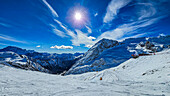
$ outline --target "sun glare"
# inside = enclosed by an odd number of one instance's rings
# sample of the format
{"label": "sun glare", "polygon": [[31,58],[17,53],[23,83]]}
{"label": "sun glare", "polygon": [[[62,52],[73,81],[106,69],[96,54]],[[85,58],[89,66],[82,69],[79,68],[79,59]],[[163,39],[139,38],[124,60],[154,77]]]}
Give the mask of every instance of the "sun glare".
{"label": "sun glare", "polygon": [[81,13],[77,12],[75,14],[75,19],[77,20],[81,20],[82,16]]}

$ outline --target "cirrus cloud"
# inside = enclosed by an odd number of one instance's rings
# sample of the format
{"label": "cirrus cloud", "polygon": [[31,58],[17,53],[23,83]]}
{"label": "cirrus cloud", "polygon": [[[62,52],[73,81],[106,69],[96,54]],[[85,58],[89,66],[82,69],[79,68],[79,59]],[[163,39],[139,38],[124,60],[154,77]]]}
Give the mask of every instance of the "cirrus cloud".
{"label": "cirrus cloud", "polygon": [[54,17],[59,17],[57,13],[56,12],[46,0],[42,0],[44,4],[48,7]]}
{"label": "cirrus cloud", "polygon": [[130,23],[124,24],[112,30],[107,31],[101,34],[97,39],[98,40],[99,40],[103,38],[118,40],[121,40],[127,38],[127,37],[125,37],[125,34],[130,36],[129,37],[133,37],[133,35],[131,34],[138,33],[135,37],[140,37],[146,33],[147,32],[143,32],[142,34],[138,32],[138,29],[146,27],[153,24],[157,22],[166,16],[161,16],[156,18],[150,19],[142,20]]}
{"label": "cirrus cloud", "polygon": [[[106,13],[103,19],[104,24],[108,24],[109,26],[108,30],[105,31],[96,39],[99,40],[103,38],[113,39],[120,40],[127,38],[134,37],[141,37],[151,33],[152,35],[153,33],[152,26],[162,19],[168,16],[170,14],[168,13],[167,13],[169,9],[167,5],[163,5],[166,3],[168,3],[168,0],[164,0],[157,2],[159,1],[151,0],[145,0],[147,1],[141,0],[137,0],[134,2],[130,2],[133,0],[113,0],[108,4]],[[113,21],[113,20],[117,21],[122,20],[123,22],[118,24],[116,27],[115,27],[111,26],[114,25],[115,26]],[[129,10],[127,11],[123,10],[118,14],[121,8],[125,8]],[[156,29],[154,33],[158,33]],[[142,31],[145,30],[147,31]],[[113,29],[111,28],[113,27]],[[129,22],[126,22],[127,21]]]}
{"label": "cirrus cloud", "polygon": [[105,16],[103,20],[104,23],[108,23],[113,20],[116,16],[120,9],[121,8],[125,6],[129,3],[130,3],[131,0],[112,0],[109,4],[107,8],[107,11]]}
{"label": "cirrus cloud", "polygon": [[0,40],[12,41],[13,42],[19,43],[28,44],[28,42],[24,41],[18,40],[10,36],[5,35],[1,34],[0,35]]}

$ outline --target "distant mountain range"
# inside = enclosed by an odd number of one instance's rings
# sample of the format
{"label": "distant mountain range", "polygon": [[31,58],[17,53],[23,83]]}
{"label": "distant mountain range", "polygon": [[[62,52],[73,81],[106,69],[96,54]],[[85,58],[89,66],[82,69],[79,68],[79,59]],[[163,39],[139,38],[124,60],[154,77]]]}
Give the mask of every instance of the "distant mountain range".
{"label": "distant mountain range", "polygon": [[49,73],[57,74],[64,73],[65,75],[74,74],[79,74],[88,72],[99,71],[103,70],[108,68],[115,67],[131,58],[132,56],[130,55],[135,54],[135,55],[144,54],[153,54],[156,52],[158,52],[168,48],[170,48],[170,36],[158,36],[160,37],[142,38],[130,38],[125,40],[121,42],[115,40],[103,39],[99,41],[93,46],[85,53],[78,53],[72,54],[68,53],[60,54],[52,53],[54,54],[48,53],[42,53],[36,52],[33,50],[28,50],[12,46],[9,46],[0,50],[0,64],[8,65],[9,66],[28,70],[39,71]]}
{"label": "distant mountain range", "polygon": [[36,52],[33,50],[29,50],[23,49],[16,47],[12,46],[8,46],[8,47],[1,49],[0,50],[0,63],[3,64],[14,67],[30,70],[39,71],[44,72],[57,74],[62,73],[62,72],[67,70],[79,59],[80,59],[83,54],[84,53],[77,53],[73,54],[67,53],[69,54],[63,53],[64,54],[59,54],[53,53],[55,54],[47,53],[42,53]]}

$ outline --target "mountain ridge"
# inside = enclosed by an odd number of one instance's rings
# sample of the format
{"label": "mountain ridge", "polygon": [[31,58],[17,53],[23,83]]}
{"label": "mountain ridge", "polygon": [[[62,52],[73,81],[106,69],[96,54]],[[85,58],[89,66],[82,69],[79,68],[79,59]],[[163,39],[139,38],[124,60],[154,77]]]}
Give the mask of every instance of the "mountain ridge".
{"label": "mountain ridge", "polygon": [[73,54],[67,53],[60,54],[54,53],[40,53],[33,50],[28,50],[20,48],[13,46],[9,46],[0,50],[0,63],[6,65],[14,67],[28,70],[39,71],[49,73],[58,74],[62,73],[66,75],[75,74],[79,74],[88,72],[101,71],[108,68],[115,67],[129,59],[132,58],[131,54],[153,54],[153,53],[161,51],[167,48],[170,48],[170,36],[160,36],[158,37],[153,37],[147,38],[143,37],[139,38],[132,38],[126,39],[122,42],[114,40],[108,39],[102,39],[95,44],[85,53],[77,53]]}
{"label": "mountain ridge", "polygon": [[84,54],[80,53],[76,53],[74,54],[66,53],[61,54],[51,53],[40,53],[33,50],[28,50],[13,46],[9,46],[2,49],[0,49],[0,63],[6,65],[14,67],[28,70],[39,71],[43,72],[48,73],[58,74],[63,72],[64,71],[69,69],[74,63],[76,61]]}
{"label": "mountain ridge", "polygon": [[[125,39],[124,41],[120,42],[113,40],[110,41],[115,42],[115,43],[110,45],[113,45],[108,48],[105,48],[106,44],[107,45],[108,41],[109,40],[103,39],[98,42],[86,52],[84,56],[73,65],[66,73],[66,75],[73,74],[79,74],[89,72],[99,71],[113,67],[115,67],[129,59],[132,58],[131,54],[137,54],[135,55],[142,54],[150,54],[161,51],[166,48],[170,45],[170,36],[161,36],[157,37],[153,37],[147,38],[143,37],[139,38],[133,38]],[[101,41],[102,43],[101,46],[96,47]],[[103,41],[107,42],[107,43],[104,43]],[[88,54],[92,54],[93,55],[88,55]],[[103,50],[101,51],[97,51],[99,50]],[[95,52],[96,54],[96,55],[94,54]],[[104,51],[103,49],[104,47]],[[96,48],[97,50],[95,50]]]}

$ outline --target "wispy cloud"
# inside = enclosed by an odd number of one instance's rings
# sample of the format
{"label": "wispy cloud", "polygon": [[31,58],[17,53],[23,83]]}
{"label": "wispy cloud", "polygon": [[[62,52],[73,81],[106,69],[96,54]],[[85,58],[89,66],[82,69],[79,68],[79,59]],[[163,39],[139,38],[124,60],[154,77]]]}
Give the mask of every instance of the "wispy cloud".
{"label": "wispy cloud", "polygon": [[91,27],[90,29],[88,26],[84,26],[87,28],[88,33],[92,33]]}
{"label": "wispy cloud", "polygon": [[103,20],[104,23],[107,23],[113,20],[116,16],[119,11],[119,9],[127,5],[131,0],[112,0],[109,4],[106,11],[107,11],[105,16]]}
{"label": "wispy cloud", "polygon": [[65,33],[64,32],[57,29],[56,26],[55,26],[52,24],[49,25],[53,28],[52,30],[54,31],[52,32],[61,37],[67,37]]}
{"label": "wispy cloud", "polygon": [[6,45],[8,44],[0,43],[0,45]]}
{"label": "wispy cloud", "polygon": [[49,9],[54,17],[59,17],[57,13],[52,7],[46,0],[42,0],[44,3]]}
{"label": "wispy cloud", "polygon": [[73,47],[71,46],[67,46],[63,45],[59,46],[55,45],[56,46],[52,46],[49,48],[56,49],[73,49]]}
{"label": "wispy cloud", "polygon": [[[77,46],[79,46],[84,43],[85,47],[90,47],[97,41],[103,38],[113,39],[120,40],[130,37],[138,37],[143,36],[147,33],[140,33],[138,30],[141,28],[147,27],[155,23],[163,17],[160,16],[154,17],[157,11],[152,3],[148,2],[142,3],[140,3],[140,0],[136,3],[134,4],[135,8],[137,8],[134,13],[137,14],[135,18],[138,18],[130,22],[122,24],[120,24],[117,28],[113,29],[110,30],[103,33],[96,39],[96,38],[88,35],[92,33],[92,29],[88,26],[85,26],[88,32],[86,33],[83,32],[79,30],[71,30],[64,24],[57,19],[55,18],[53,18],[56,23],[56,24],[53,24],[49,25],[53,27],[53,32],[57,35],[61,37],[69,37],[69,35],[72,39],[71,38],[72,45]],[[110,22],[116,18],[118,14],[120,9],[124,7],[132,1],[130,0],[112,0],[109,4],[107,8],[106,13],[103,19],[104,24],[110,24]],[[58,24],[61,28],[57,28],[55,25]],[[96,16],[99,14],[97,13],[93,15]],[[55,48],[53,45],[51,48]],[[61,31],[62,30],[58,30],[62,28],[63,30]],[[130,5],[128,6],[132,6],[134,5]],[[57,46],[56,48],[58,48]]]}
{"label": "wispy cloud", "polygon": [[73,36],[71,42],[72,40],[72,44],[76,46],[80,46],[80,44],[84,44],[86,46],[84,47],[89,47],[93,45],[95,42],[96,41],[92,41],[97,38],[90,36],[88,36],[88,34],[81,32],[83,31],[77,30],[76,31],[76,32],[78,34]]}
{"label": "wispy cloud", "polygon": [[[147,27],[151,26],[151,25],[156,23],[163,18],[164,18],[169,14],[165,13],[167,12],[167,9],[163,6],[160,3],[165,3],[166,0],[164,2],[162,1],[159,2],[159,3],[159,5],[157,1],[151,0],[146,1],[138,0],[137,1],[132,3],[130,0],[112,0],[109,4],[107,8],[107,11],[105,16],[103,20],[104,24],[112,24],[110,21],[114,20],[116,17],[121,20],[122,18],[123,23],[118,26],[118,27],[114,29],[110,29],[107,31],[102,33],[97,39],[98,40],[102,39],[103,38],[113,39],[120,40],[131,37],[140,37],[146,35],[146,32],[141,32],[141,29],[143,29]],[[118,14],[120,9],[126,6],[128,3],[129,4],[128,7],[130,12],[125,12],[123,11],[119,14]],[[127,16],[127,18],[126,18],[122,16]],[[158,11],[158,10],[163,10],[159,12]],[[131,4],[130,5],[129,3],[131,2]],[[133,9],[134,7],[135,9],[135,10]],[[129,13],[131,14],[128,14]],[[127,21],[129,22],[126,22]]]}
{"label": "wispy cloud", "polygon": [[25,41],[21,41],[9,36],[4,35],[0,34],[0,38],[1,40],[5,40],[14,42],[26,44],[29,43]]}
{"label": "wispy cloud", "polygon": [[0,22],[0,25],[6,27],[11,27],[11,25]]}
{"label": "wispy cloud", "polygon": [[[47,7],[48,7],[51,12],[53,16],[53,20],[62,28],[67,31],[67,29],[60,21],[55,18],[58,17],[59,17],[57,13],[52,7],[46,0],[42,0]],[[60,29],[55,26],[57,24],[49,24],[52,28],[54,34],[55,34],[61,37],[67,37],[67,33],[66,35],[65,32],[64,32],[60,30],[58,30]]]}
{"label": "wispy cloud", "polygon": [[84,44],[86,48],[87,47],[90,47],[96,42],[92,40],[94,40],[97,38],[90,36],[88,36],[88,34],[93,32],[92,31],[88,26],[84,26],[87,28],[88,33],[83,33],[83,32],[79,30],[75,30],[75,32],[67,28],[67,26],[63,24],[59,21],[55,19],[54,20],[58,25],[59,23],[59,26],[65,30],[65,35],[67,36],[71,36],[72,40],[71,38],[72,45],[77,46],[81,46],[79,45]]}
{"label": "wispy cloud", "polygon": [[53,32],[57,35],[61,37],[66,37],[65,33],[61,31],[56,28],[52,30],[54,31]]}
{"label": "wispy cloud", "polygon": [[138,13],[139,17],[138,20],[141,20],[148,17],[154,16],[156,14],[156,10],[153,5],[152,3],[136,3],[138,4],[135,4],[139,6],[140,4],[140,8]]}
{"label": "wispy cloud", "polygon": [[[92,33],[92,31],[88,26],[84,26],[87,28],[88,34],[87,34],[84,33],[79,30],[76,30],[76,32],[71,30],[65,25],[57,19],[55,18],[52,19],[57,23],[53,24],[50,24],[50,26],[54,29],[52,29],[55,34],[61,37],[66,37],[70,36],[72,39],[71,38],[72,44],[72,45],[79,46],[81,45],[79,44],[84,44],[86,48],[87,47],[91,47],[94,43],[94,42],[93,40],[97,38],[90,36],[87,35],[90,33]],[[48,4],[46,0],[43,0],[44,4],[45,3],[52,13],[54,17],[58,17],[58,15],[52,7]],[[67,46],[61,45],[63,46],[59,46],[55,45],[57,46],[52,46],[51,48],[63,49],[65,48],[67,49]],[[60,27],[61,28],[58,28],[54,25],[58,24]],[[64,30],[60,31],[62,30],[58,30],[62,28]],[[69,47],[68,48],[72,49],[73,48]],[[98,15],[97,13],[96,15]]]}
{"label": "wispy cloud", "polygon": [[56,19],[53,20],[62,28],[67,32],[68,30],[69,32],[69,30],[66,25],[65,25],[58,20]]}
{"label": "wispy cloud", "polygon": [[140,35],[137,35],[134,37],[141,36],[141,35],[142,34],[138,32],[137,29],[149,26],[150,25],[155,23],[161,19],[165,17],[163,16],[155,18],[152,19],[149,19],[137,21],[132,23],[124,24],[120,26],[115,29],[108,31],[105,32],[99,36],[97,40],[99,40],[103,38],[105,38],[119,40],[126,38],[126,37],[123,36],[127,35],[132,36],[132,34],[136,33],[140,34]]}
{"label": "wispy cloud", "polygon": [[64,30],[66,34],[64,34],[72,37],[75,37],[76,35],[73,30],[72,32],[71,30],[67,28],[68,27],[59,21],[55,19],[54,20],[58,25],[59,23],[59,25],[63,30],[64,28]]}
{"label": "wispy cloud", "polygon": [[54,20],[55,22],[60,25],[60,27],[64,28],[63,29],[67,30],[67,29],[64,24],[62,24],[59,20],[55,19]]}
{"label": "wispy cloud", "polygon": [[119,39],[118,41],[122,41],[129,38],[136,38],[141,37],[146,35],[148,33],[141,33],[139,34],[130,36]]}

